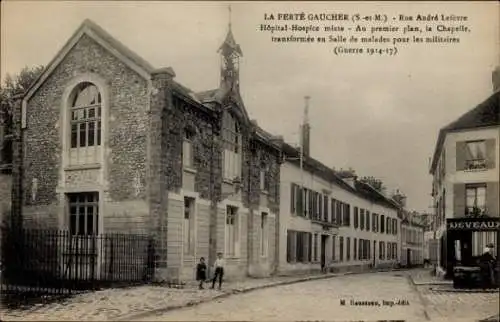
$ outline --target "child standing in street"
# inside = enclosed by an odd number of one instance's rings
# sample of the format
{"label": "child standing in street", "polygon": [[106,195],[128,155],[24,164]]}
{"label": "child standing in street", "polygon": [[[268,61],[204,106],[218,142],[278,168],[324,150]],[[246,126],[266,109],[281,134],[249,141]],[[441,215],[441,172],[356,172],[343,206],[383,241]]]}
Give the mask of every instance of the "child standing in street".
{"label": "child standing in street", "polygon": [[214,264],[214,271],[215,271],[213,280],[212,281],[212,289],[214,289],[217,278],[218,278],[219,282],[218,290],[219,289],[220,290],[221,289],[222,281],[224,273],[224,261],[222,257],[222,253],[217,253],[217,258]]}
{"label": "child standing in street", "polygon": [[203,284],[206,279],[206,275],[207,265],[206,266],[204,257],[201,257],[199,262],[197,265],[196,276],[196,280],[199,281],[199,289],[204,289]]}

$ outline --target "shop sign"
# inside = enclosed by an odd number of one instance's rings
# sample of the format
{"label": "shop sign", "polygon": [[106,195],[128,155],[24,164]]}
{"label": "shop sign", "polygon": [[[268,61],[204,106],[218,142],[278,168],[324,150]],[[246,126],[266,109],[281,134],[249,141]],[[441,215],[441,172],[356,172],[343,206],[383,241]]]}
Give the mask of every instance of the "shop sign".
{"label": "shop sign", "polygon": [[493,231],[500,230],[500,221],[496,219],[490,220],[482,220],[480,221],[474,220],[447,221],[447,230],[465,230],[488,231]]}

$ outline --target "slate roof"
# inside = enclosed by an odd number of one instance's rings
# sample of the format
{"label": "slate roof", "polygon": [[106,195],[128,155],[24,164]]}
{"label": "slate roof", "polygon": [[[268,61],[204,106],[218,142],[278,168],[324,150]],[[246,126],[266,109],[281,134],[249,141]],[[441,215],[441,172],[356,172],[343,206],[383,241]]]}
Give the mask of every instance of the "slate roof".
{"label": "slate roof", "polygon": [[440,153],[443,147],[444,141],[447,133],[456,131],[472,129],[491,126],[496,126],[500,125],[500,91],[497,91],[477,106],[464,114],[457,119],[441,129],[439,133],[430,169],[430,174],[432,174],[436,168]]}
{"label": "slate roof", "polygon": [[243,54],[240,47],[236,42],[233,35],[231,28],[230,27],[226,36],[225,40],[221,46],[220,45],[219,51],[224,51],[225,49],[232,50],[236,51],[240,56],[243,56]]}
{"label": "slate roof", "polygon": [[[303,160],[303,169],[316,175],[320,176],[325,180],[331,182],[339,187],[364,199],[379,204],[398,210],[399,206],[392,200],[386,197],[367,184],[356,180],[354,187],[345,182],[334,170],[315,159],[306,156]],[[282,148],[285,155],[297,158],[300,156],[300,151],[296,148],[286,143],[283,143]],[[300,164],[300,160],[296,159],[291,159],[289,162],[297,165]]]}
{"label": "slate roof", "polygon": [[369,184],[359,181],[355,180],[355,187],[358,192],[362,194],[365,198],[370,200],[376,203],[382,204],[388,207],[390,207],[394,209],[400,209],[400,206],[393,200],[384,196],[383,194],[379,192]]}

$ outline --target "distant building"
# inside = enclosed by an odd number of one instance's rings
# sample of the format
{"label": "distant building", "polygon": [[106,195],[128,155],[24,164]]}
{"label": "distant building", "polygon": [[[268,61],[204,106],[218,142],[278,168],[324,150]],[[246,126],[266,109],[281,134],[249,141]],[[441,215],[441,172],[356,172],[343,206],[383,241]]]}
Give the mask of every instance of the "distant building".
{"label": "distant building", "polygon": [[[432,193],[436,219],[436,234],[439,241],[439,265],[442,269],[447,268],[449,274],[455,258],[455,245],[448,243],[447,239],[451,240],[451,236],[447,236],[446,219],[469,218],[474,221],[478,218],[490,218],[494,221],[498,221],[499,213],[499,196],[500,124],[500,70],[498,66],[493,75],[493,85],[494,93],[481,103],[445,127],[440,130],[429,173],[433,176]],[[468,231],[461,232],[459,237],[468,250],[472,251],[472,256],[476,256],[481,254],[485,245],[489,243],[494,243],[498,251],[498,232]]]}
{"label": "distant building", "polygon": [[367,184],[358,181],[354,173],[347,171],[337,172],[311,157],[309,149],[310,128],[307,121],[302,128],[303,159],[301,163],[301,150],[284,143],[282,149],[284,158],[280,171],[280,194],[279,235],[278,272],[282,274],[312,271],[321,269],[338,271],[375,267],[394,266],[398,260],[399,248],[399,232],[398,205],[392,200],[387,198]]}
{"label": "distant building", "polygon": [[425,257],[424,246],[425,246],[424,239],[424,231],[425,227],[419,214],[415,212],[403,211],[403,217],[401,221],[401,258],[400,262],[402,266],[411,267],[417,265],[423,265]]}

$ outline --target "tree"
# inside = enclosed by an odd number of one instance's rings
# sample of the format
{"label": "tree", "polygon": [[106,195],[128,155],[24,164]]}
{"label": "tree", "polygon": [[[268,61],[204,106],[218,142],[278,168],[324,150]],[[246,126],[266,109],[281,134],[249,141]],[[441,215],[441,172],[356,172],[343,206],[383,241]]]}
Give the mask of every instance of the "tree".
{"label": "tree", "polygon": [[13,76],[9,74],[7,74],[2,84],[0,84],[0,121],[5,122],[12,117],[12,108],[13,104],[12,99],[15,94],[22,93],[26,92],[36,79],[37,79],[44,69],[44,67],[40,65],[40,66],[29,67],[27,66],[22,69],[19,73]]}
{"label": "tree", "polygon": [[5,164],[11,164],[12,160],[12,150],[13,112],[13,98],[15,94],[27,92],[28,89],[39,76],[45,67],[41,66],[35,66],[30,68],[26,66],[17,74],[13,76],[7,74],[2,84],[0,84],[0,167]]}
{"label": "tree", "polygon": [[372,176],[365,176],[360,179],[361,182],[368,184],[376,190],[381,193],[384,194],[386,190],[386,188],[381,180],[376,178]]}

